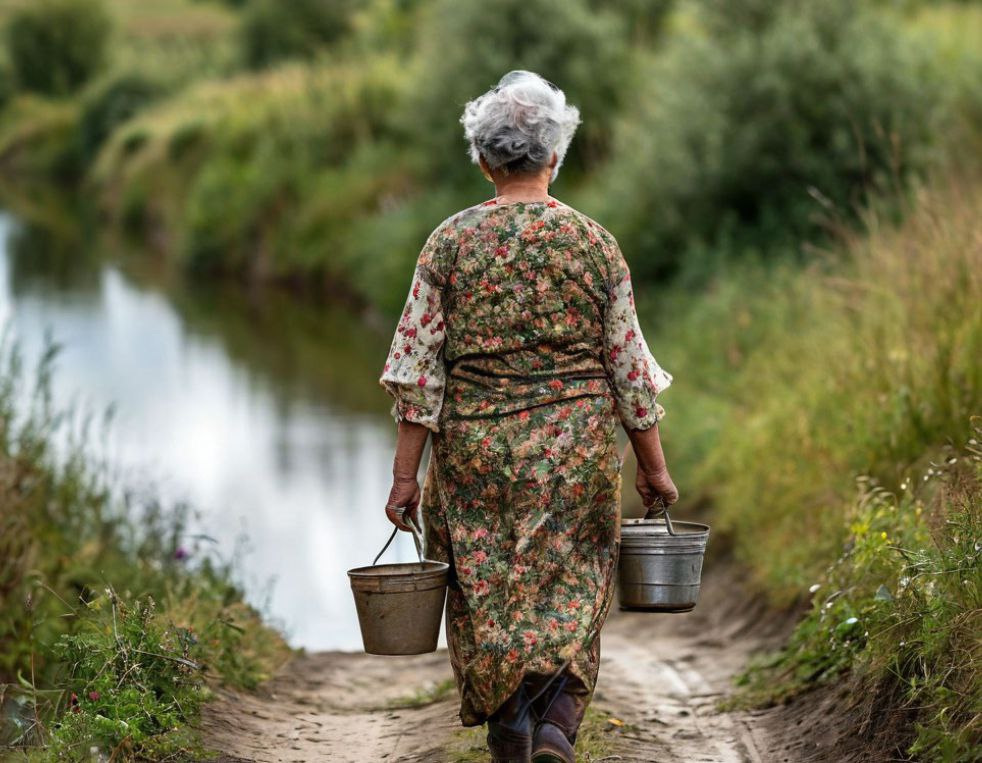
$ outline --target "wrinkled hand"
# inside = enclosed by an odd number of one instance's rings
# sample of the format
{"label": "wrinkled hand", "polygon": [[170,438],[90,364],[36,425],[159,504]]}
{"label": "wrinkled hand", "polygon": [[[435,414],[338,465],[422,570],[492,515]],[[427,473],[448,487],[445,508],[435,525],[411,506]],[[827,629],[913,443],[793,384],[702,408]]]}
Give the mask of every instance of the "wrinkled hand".
{"label": "wrinkled hand", "polygon": [[[402,517],[407,516],[415,518],[421,497],[421,493],[418,481],[415,477],[397,477],[393,478],[393,483],[385,509],[388,519],[401,530],[411,533],[411,529]],[[394,510],[405,506],[405,514],[401,515]]]}
{"label": "wrinkled hand", "polygon": [[648,473],[639,465],[637,470],[636,487],[645,507],[650,509],[656,506],[659,498],[667,505],[675,503],[679,497],[678,491],[668,472],[667,467],[663,467]]}

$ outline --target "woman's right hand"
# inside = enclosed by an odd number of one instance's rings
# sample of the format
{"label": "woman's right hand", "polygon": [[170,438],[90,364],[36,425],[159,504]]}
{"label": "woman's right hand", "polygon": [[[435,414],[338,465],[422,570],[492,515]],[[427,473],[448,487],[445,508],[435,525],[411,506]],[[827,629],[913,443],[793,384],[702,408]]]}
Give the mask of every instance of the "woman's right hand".
{"label": "woman's right hand", "polygon": [[655,506],[659,499],[666,505],[674,504],[679,499],[679,493],[665,466],[647,472],[639,463],[637,471],[636,487],[645,507],[650,509]]}

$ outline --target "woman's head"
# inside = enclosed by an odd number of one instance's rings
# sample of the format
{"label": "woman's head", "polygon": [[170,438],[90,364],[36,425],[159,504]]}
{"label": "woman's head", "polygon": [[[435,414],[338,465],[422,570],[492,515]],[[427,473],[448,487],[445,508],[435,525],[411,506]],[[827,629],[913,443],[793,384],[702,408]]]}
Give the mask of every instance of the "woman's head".
{"label": "woman's head", "polygon": [[497,86],[467,104],[461,119],[470,148],[471,160],[477,164],[482,157],[492,171],[508,174],[537,173],[550,165],[555,154],[556,160],[551,177],[555,179],[572,137],[580,121],[579,109],[566,103],[565,94],[554,85],[533,72],[517,70],[503,76]]}

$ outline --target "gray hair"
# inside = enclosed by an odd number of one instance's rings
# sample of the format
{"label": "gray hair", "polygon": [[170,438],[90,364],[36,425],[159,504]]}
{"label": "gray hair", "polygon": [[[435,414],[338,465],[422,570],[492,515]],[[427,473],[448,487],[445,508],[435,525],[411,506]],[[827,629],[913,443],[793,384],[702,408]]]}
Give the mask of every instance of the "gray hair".
{"label": "gray hair", "polygon": [[467,103],[461,118],[472,161],[477,164],[482,155],[490,168],[511,173],[536,171],[548,165],[554,151],[559,156],[552,174],[552,180],[556,178],[570,142],[580,121],[579,111],[575,106],[567,105],[565,95],[559,88],[533,72],[516,69],[503,76],[496,87]]}

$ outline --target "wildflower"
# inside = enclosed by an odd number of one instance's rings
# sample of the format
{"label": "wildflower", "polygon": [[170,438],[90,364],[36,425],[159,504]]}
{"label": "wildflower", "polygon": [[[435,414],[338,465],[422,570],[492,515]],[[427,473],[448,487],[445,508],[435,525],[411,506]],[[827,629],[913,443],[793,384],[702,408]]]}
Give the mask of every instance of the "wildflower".
{"label": "wildflower", "polygon": [[188,551],[183,547],[179,547],[174,550],[173,557],[176,561],[181,561],[187,558],[189,555]]}
{"label": "wildflower", "polygon": [[94,702],[99,700],[101,695],[98,691],[90,691],[88,695],[89,699]]}

